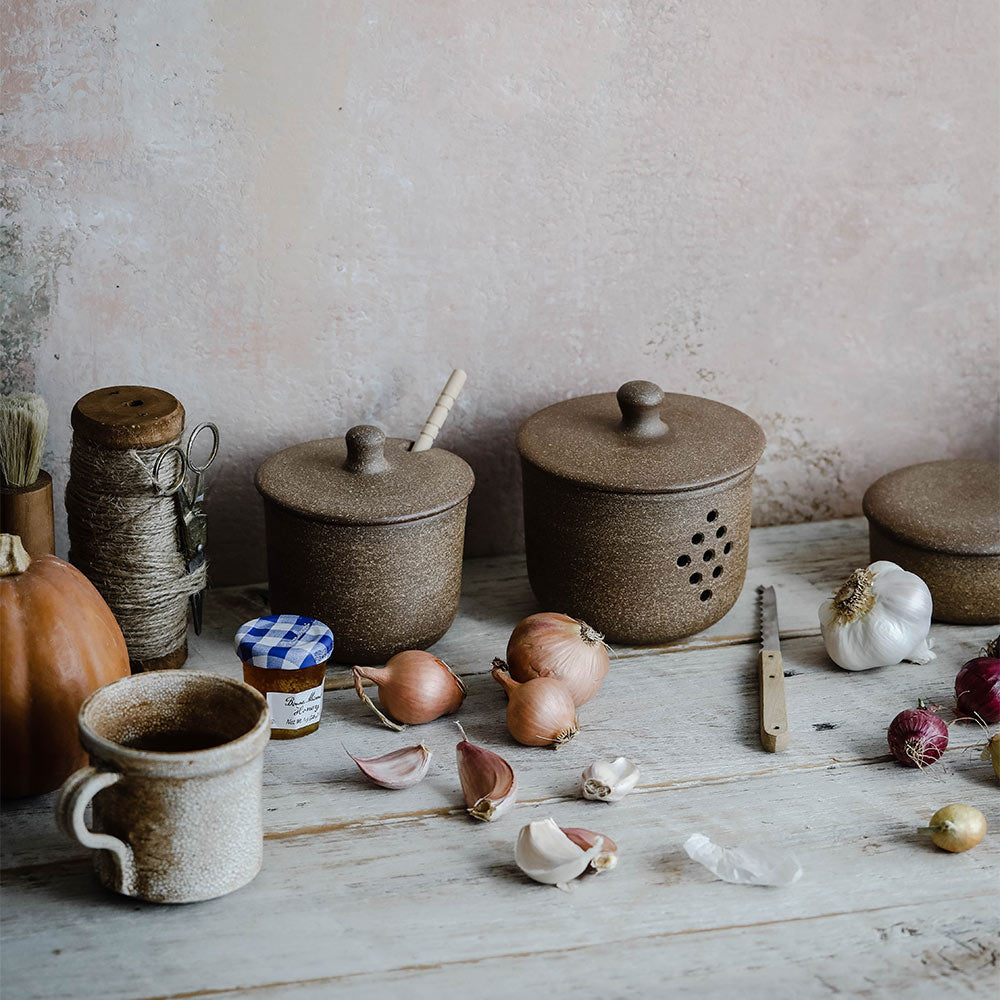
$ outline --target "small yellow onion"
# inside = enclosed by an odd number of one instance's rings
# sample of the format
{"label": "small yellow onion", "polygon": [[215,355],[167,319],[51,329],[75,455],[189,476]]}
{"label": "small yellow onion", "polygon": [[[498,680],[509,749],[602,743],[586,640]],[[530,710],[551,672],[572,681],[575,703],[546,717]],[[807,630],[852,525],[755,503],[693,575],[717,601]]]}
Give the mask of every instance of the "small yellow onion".
{"label": "small yellow onion", "polygon": [[579,730],[575,704],[569,690],[563,682],[552,677],[537,677],[522,683],[509,676],[504,660],[493,659],[492,675],[506,691],[509,699],[506,716],[507,727],[511,735],[523,745],[559,747],[574,737]]}
{"label": "small yellow onion", "polygon": [[932,816],[930,826],[919,828],[918,832],[930,834],[933,843],[938,847],[949,852],[960,853],[975,847],[983,840],[987,830],[986,818],[981,811],[974,807],[963,804],[952,804],[940,809]]}
{"label": "small yellow onion", "polygon": [[587,702],[596,694],[609,670],[608,649],[601,634],[585,623],[560,613],[536,613],[522,620],[515,628],[509,640],[506,656],[510,675],[517,681],[526,682],[536,677],[553,677],[563,682],[569,690],[577,707]]}
{"label": "small yellow onion", "polygon": [[[454,712],[462,705],[466,692],[465,685],[441,659],[425,651],[409,650],[395,654],[382,668],[357,666],[353,668],[355,688],[359,696],[389,728],[399,731],[402,727],[395,723],[422,724]],[[378,709],[363,690],[362,679],[370,680],[377,686],[379,703],[396,722],[389,719]]]}

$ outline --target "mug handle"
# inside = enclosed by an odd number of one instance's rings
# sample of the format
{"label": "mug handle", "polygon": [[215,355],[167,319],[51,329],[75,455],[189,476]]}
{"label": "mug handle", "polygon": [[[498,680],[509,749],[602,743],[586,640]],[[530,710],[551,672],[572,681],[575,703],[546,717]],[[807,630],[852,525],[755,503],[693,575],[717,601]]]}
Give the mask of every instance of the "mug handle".
{"label": "mug handle", "polygon": [[55,804],[55,818],[59,827],[67,837],[90,849],[109,851],[113,857],[117,873],[115,890],[126,895],[132,895],[135,872],[134,860],[132,848],[122,840],[107,834],[92,831],[85,825],[84,816],[86,807],[98,792],[117,783],[124,776],[119,772],[102,770],[88,765],[78,770],[64,782]]}

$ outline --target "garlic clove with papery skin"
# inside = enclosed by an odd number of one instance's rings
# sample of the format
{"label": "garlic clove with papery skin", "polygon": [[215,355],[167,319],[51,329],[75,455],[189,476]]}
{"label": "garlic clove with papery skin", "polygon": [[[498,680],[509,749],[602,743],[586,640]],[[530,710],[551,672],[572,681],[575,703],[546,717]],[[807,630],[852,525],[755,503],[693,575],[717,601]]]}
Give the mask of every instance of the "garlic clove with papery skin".
{"label": "garlic clove with papery skin", "polygon": [[583,828],[560,828],[564,834],[578,846],[585,851],[595,846],[600,846],[599,853],[591,859],[589,867],[596,873],[612,870],[618,863],[618,848],[614,841],[608,837]]}
{"label": "garlic clove with papery skin", "polygon": [[935,658],[928,639],[933,600],[927,586],[921,578],[888,561],[878,561],[863,569],[856,570],[832,599],[824,602],[818,610],[821,632],[829,657],[844,669],[855,671],[896,664],[904,660],[923,664]]}
{"label": "garlic clove with papery skin", "polygon": [[515,860],[521,870],[535,881],[565,889],[568,882],[582,874],[601,851],[603,839],[588,849],[583,849],[563,832],[552,818],[529,823],[520,830],[515,850]]}
{"label": "garlic clove with papery skin", "polygon": [[347,753],[366,777],[379,786],[390,789],[400,789],[410,787],[421,781],[427,773],[432,753],[426,745],[420,744],[415,746],[404,748],[379,757],[365,759],[356,757],[347,750]]}
{"label": "garlic clove with papery skin", "polygon": [[596,760],[582,772],[580,788],[582,796],[587,799],[609,802],[619,801],[635,787],[639,778],[639,770],[633,762],[623,757],[619,757],[611,762]]}
{"label": "garlic clove with papery skin", "polygon": [[475,818],[487,822],[492,822],[510,810],[516,801],[517,781],[512,769],[506,760],[492,752],[469,742],[460,723],[456,723],[464,738],[457,744],[456,753],[460,780],[469,814]]}

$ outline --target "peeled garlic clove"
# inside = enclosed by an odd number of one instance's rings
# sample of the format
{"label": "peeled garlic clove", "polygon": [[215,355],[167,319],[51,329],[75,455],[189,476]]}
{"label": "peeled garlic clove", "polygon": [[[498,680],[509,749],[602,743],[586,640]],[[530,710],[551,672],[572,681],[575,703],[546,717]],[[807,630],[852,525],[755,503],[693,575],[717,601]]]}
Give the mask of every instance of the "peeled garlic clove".
{"label": "peeled garlic clove", "polygon": [[597,873],[610,870],[618,864],[618,848],[614,841],[608,837],[583,828],[560,828],[565,835],[583,850],[588,850],[595,846],[600,848],[599,853],[591,859],[589,867]]}
{"label": "peeled garlic clove", "polygon": [[603,838],[588,849],[581,848],[560,829],[552,818],[529,823],[520,830],[515,850],[515,860],[523,872],[535,881],[545,884],[566,888],[568,882],[582,874],[596,857],[601,853]]}
{"label": "peeled garlic clove", "polygon": [[464,738],[457,744],[456,751],[459,775],[468,811],[474,818],[489,822],[497,819],[512,807],[516,799],[517,782],[513,771],[508,762],[495,753],[470,743],[461,725],[457,724]]}
{"label": "peeled garlic clove", "polygon": [[581,777],[581,793],[585,799],[612,802],[620,800],[634,788],[639,778],[639,770],[633,762],[623,757],[618,757],[612,762],[597,760],[584,770]]}
{"label": "peeled garlic clove", "polygon": [[365,759],[356,757],[347,750],[348,754],[365,776],[378,785],[390,789],[400,789],[412,786],[420,782],[427,773],[432,753],[426,745],[420,744],[391,752],[379,757]]}

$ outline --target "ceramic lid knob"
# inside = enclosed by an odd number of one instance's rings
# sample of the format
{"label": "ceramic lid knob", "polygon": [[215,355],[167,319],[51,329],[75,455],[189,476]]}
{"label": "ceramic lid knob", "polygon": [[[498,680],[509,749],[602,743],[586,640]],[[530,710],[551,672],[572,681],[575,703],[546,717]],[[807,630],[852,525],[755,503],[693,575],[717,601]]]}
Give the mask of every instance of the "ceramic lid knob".
{"label": "ceramic lid knob", "polygon": [[668,431],[667,424],[661,419],[660,408],[664,400],[664,392],[653,382],[636,380],[622,384],[617,393],[617,400],[622,413],[621,429],[625,433],[635,437],[647,438],[660,436]]}
{"label": "ceramic lid knob", "polygon": [[347,456],[343,468],[349,472],[364,474],[373,474],[384,472],[388,467],[384,453],[386,437],[381,429],[372,425],[359,425],[350,429],[346,435]]}

